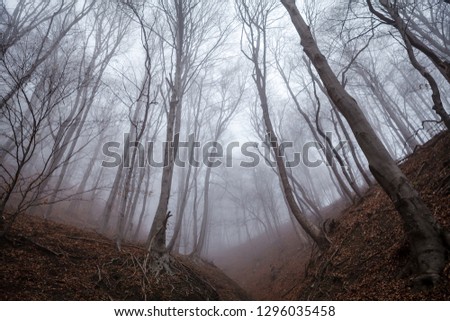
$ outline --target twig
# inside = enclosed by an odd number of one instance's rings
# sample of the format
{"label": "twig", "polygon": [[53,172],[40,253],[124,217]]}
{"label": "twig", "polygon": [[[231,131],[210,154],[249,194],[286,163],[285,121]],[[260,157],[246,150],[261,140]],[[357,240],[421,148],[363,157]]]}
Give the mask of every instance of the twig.
{"label": "twig", "polygon": [[298,287],[298,284],[294,284],[293,286],[282,294],[281,297],[284,297],[297,287]]}
{"label": "twig", "polygon": [[428,162],[424,161],[421,166],[417,173],[416,172],[415,179],[417,179],[417,178],[422,172],[424,168],[427,163]]}
{"label": "twig", "polygon": [[98,278],[98,283],[102,281],[101,271],[99,266],[97,264]]}

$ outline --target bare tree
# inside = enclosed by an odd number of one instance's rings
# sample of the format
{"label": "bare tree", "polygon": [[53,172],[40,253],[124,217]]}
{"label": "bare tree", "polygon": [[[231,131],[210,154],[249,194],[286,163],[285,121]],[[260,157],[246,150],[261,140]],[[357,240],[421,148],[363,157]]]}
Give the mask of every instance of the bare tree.
{"label": "bare tree", "polygon": [[194,240],[194,246],[191,255],[195,256],[199,256],[204,252],[207,232],[208,228],[212,209],[210,203],[209,193],[210,193],[211,178],[214,160],[213,159],[216,152],[217,144],[222,137],[224,133],[234,116],[243,98],[246,84],[242,77],[239,79],[239,71],[237,66],[222,71],[217,87],[218,101],[213,105],[209,111],[214,116],[210,118],[210,122],[215,125],[211,126],[212,136],[212,150],[208,151],[208,155],[203,155],[204,159],[207,160],[204,181],[203,210],[198,238]]}
{"label": "bare tree", "polygon": [[[191,188],[195,178],[191,179],[194,175],[198,176],[198,166],[194,166],[194,162],[198,161],[195,157],[196,153],[195,148],[195,144],[200,139],[202,126],[206,126],[205,118],[207,120],[206,114],[208,114],[207,108],[204,104],[205,99],[204,95],[205,80],[206,76],[202,75],[192,86],[192,94],[187,97],[192,103],[187,102],[186,105],[191,108],[186,108],[188,115],[186,125],[186,134],[185,136],[188,140],[187,150],[183,149],[184,155],[180,155],[180,160],[183,156],[187,158],[184,162],[184,166],[181,166],[180,170],[179,185],[177,193],[178,194],[175,218],[176,219],[173,233],[167,248],[169,252],[173,251],[176,244],[179,246],[181,232],[183,220],[187,205]],[[195,167],[193,175],[192,174],[193,167]]]}
{"label": "bare tree", "polygon": [[[57,200],[58,194],[70,165],[73,158],[82,148],[86,147],[86,143],[80,144],[79,139],[83,130],[87,130],[85,125],[93,105],[96,97],[100,96],[100,92],[104,74],[111,61],[116,54],[119,47],[128,30],[129,21],[117,7],[105,4],[99,6],[92,11],[93,27],[94,48],[92,53],[87,52],[89,37],[84,45],[83,57],[91,55],[91,59],[86,62],[87,66],[85,69],[80,68],[80,77],[77,98],[70,114],[64,123],[69,125],[56,133],[62,145],[58,148],[57,158],[53,163],[60,163],[64,157],[62,169],[58,174],[58,178],[54,188],[54,192],[50,199],[50,204],[44,217],[48,218],[52,211],[52,204]],[[107,126],[99,127],[100,134]]]}
{"label": "bare tree", "polygon": [[224,26],[218,13],[225,4],[220,5],[212,1],[184,0],[175,0],[171,1],[160,0],[157,14],[163,16],[166,21],[166,26],[169,31],[169,35],[160,34],[164,43],[170,47],[171,67],[166,68],[168,93],[167,106],[168,104],[164,159],[164,165],[161,182],[161,190],[158,204],[148,239],[148,249],[163,254],[166,250],[166,225],[168,217],[168,210],[174,167],[174,158],[178,151],[178,145],[181,121],[183,96],[193,80],[212,57],[223,41],[228,32],[228,26]]}
{"label": "bare tree", "polygon": [[[12,15],[6,12],[5,15],[8,22],[4,23],[6,29],[2,36],[0,63],[1,63],[7,72],[8,77],[2,79],[6,85],[6,89],[4,93],[2,92],[0,99],[0,109],[3,109],[11,98],[26,85],[38,68],[44,62],[49,58],[72,28],[86,16],[94,6],[95,2],[85,2],[79,9],[76,1],[70,1],[67,5],[65,0],[55,7],[44,4],[36,5],[36,1],[31,1],[31,5],[25,1],[19,1]],[[39,41],[33,41],[35,48],[33,48],[33,54],[24,57],[23,65],[13,71],[10,69],[15,65],[18,60],[16,56],[17,53],[11,52],[13,45],[17,45],[25,36],[30,37],[36,37]],[[42,17],[35,15],[45,12]]]}
{"label": "bare tree", "polygon": [[69,71],[70,65],[67,61],[59,60],[60,65],[54,61],[48,62],[40,76],[35,78],[36,83],[32,92],[22,88],[6,103],[5,108],[1,110],[0,125],[5,132],[4,136],[13,143],[13,148],[6,151],[6,156],[0,167],[1,180],[0,207],[0,216],[4,215],[7,205],[11,203],[11,213],[8,217],[8,221],[0,235],[4,236],[11,227],[17,217],[31,207],[48,203],[48,194],[44,195],[36,192],[54,171],[62,166],[61,162],[53,167],[53,171],[48,170],[57,150],[57,142],[51,134],[49,120],[56,114],[63,112],[63,102],[75,91]]}
{"label": "bare tree", "polygon": [[253,73],[252,77],[257,88],[267,136],[267,141],[275,156],[278,171],[285,198],[293,215],[305,231],[315,242],[319,248],[324,249],[329,246],[329,242],[321,229],[310,221],[302,212],[295,199],[289,179],[276,134],[271,119],[269,109],[269,104],[267,94],[267,30],[269,26],[269,14],[277,6],[277,1],[261,1],[256,3],[249,1],[236,1],[235,3],[239,19],[242,24],[241,50],[245,56],[253,65]]}
{"label": "bare tree", "polygon": [[415,48],[419,50],[428,57],[450,85],[450,62],[440,58],[438,55],[412,33],[409,28],[400,15],[397,3],[393,3],[389,0],[380,0],[380,3],[385,10],[389,17],[376,10],[372,4],[371,0],[366,0],[369,8],[372,13],[386,23],[393,26],[397,29],[401,36],[405,45],[406,50],[411,63],[414,67],[427,81],[432,91],[432,99],[434,104],[432,108],[439,116],[449,130],[450,128],[450,116],[443,107],[440,91],[437,83],[435,79],[427,69],[420,63],[415,54],[413,48]]}
{"label": "bare tree", "polygon": [[[400,33],[410,56],[413,47],[417,49],[427,56],[433,63],[445,79],[450,83],[450,62],[438,56],[428,45],[423,42],[412,32],[401,16],[399,10],[400,6],[408,7],[409,6],[415,7],[416,3],[404,3],[396,1],[393,3],[389,0],[381,0],[379,1],[383,9],[384,9],[388,16],[377,10],[374,7],[371,0],[366,0],[368,6],[370,11],[383,22],[396,28]],[[413,66],[415,64],[412,59]]]}
{"label": "bare tree", "polygon": [[282,0],[282,3],[288,12],[300,38],[303,49],[313,64],[329,94],[339,111],[344,115],[369,163],[369,167],[375,178],[389,196],[403,220],[405,231],[408,236],[411,248],[411,256],[417,265],[418,274],[416,281],[423,284],[433,284],[437,282],[445,264],[445,245],[443,240],[444,232],[432,215],[429,209],[419,195],[391,157],[367,120],[355,99],[349,95],[337,78],[327,61],[320,51],[314,38],[296,6],[294,1],[288,0]]}

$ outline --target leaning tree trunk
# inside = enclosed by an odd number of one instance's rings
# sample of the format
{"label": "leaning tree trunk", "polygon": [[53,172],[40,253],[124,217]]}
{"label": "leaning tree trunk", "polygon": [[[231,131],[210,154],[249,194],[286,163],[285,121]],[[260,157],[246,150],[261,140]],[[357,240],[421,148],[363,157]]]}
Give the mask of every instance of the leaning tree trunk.
{"label": "leaning tree trunk", "polygon": [[368,71],[358,68],[357,72],[362,78],[367,87],[371,90],[374,96],[378,101],[382,107],[382,108],[392,120],[396,126],[401,135],[404,139],[405,143],[404,143],[412,152],[419,144],[415,138],[413,133],[410,132],[408,128],[405,124],[396,113],[395,106],[386,99],[385,96],[386,93],[381,92],[382,87],[379,81],[376,77],[371,77]]}
{"label": "leaning tree trunk", "polygon": [[391,157],[381,141],[377,136],[358,104],[346,91],[340,83],[323,55],[320,51],[312,35],[310,30],[293,1],[280,0],[287,10],[300,37],[303,50],[312,62],[335,105],[347,120],[358,142],[368,161],[370,170],[383,189],[390,197],[402,219],[411,249],[411,255],[417,268],[418,276],[415,280],[420,283],[434,284],[440,279],[440,274],[445,266],[446,254],[442,230],[419,195]]}
{"label": "leaning tree trunk", "polygon": [[[307,218],[303,214],[296,201],[289,180],[286,168],[273,126],[269,114],[267,98],[264,89],[257,83],[261,104],[261,108],[263,112],[263,117],[266,130],[268,135],[270,147],[273,149],[277,166],[279,177],[287,203],[293,215],[308,235],[313,239],[320,249],[325,249],[329,246],[329,242],[323,232]],[[260,73],[260,69],[256,67],[256,74]]]}
{"label": "leaning tree trunk", "polygon": [[[300,103],[297,98],[293,90],[290,85],[289,80],[280,65],[278,65],[279,72],[294,103],[298,111],[301,115],[305,121],[316,142],[320,142],[323,141],[319,138],[324,138],[324,144],[331,148],[324,148],[325,158],[328,162],[333,159],[332,151],[334,147],[330,145],[330,141],[326,139],[326,135],[322,132],[320,132],[320,127],[318,126],[314,127],[314,126],[307,113],[302,110]],[[327,166],[327,169],[332,171],[334,176],[337,181],[337,185],[348,200],[353,200],[353,195],[342,178],[340,173],[337,167],[332,164],[334,166]],[[334,156],[341,157],[335,153]],[[351,183],[350,178],[347,182]],[[341,168],[343,171],[344,169],[342,166]],[[356,193],[358,190],[354,189]],[[359,192],[358,192],[358,196],[360,197]]]}

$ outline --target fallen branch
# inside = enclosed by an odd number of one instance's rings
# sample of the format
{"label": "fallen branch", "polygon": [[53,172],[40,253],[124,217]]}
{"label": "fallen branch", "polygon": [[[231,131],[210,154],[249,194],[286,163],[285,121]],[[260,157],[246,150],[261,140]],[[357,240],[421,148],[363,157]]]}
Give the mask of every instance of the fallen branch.
{"label": "fallen branch", "polygon": [[419,169],[416,174],[415,176],[416,180],[419,175],[420,175],[427,164],[427,163],[428,162],[424,161]]}
{"label": "fallen branch", "polygon": [[25,240],[31,243],[37,247],[45,252],[52,254],[56,256],[67,256],[67,253],[61,252],[57,252],[46,246],[39,243],[38,242],[24,236],[21,236],[21,239]]}
{"label": "fallen branch", "polygon": [[66,238],[77,240],[92,242],[98,243],[111,246],[112,244],[112,242],[108,242],[106,241],[100,240],[89,238],[80,237],[70,236],[66,236]]}
{"label": "fallen branch", "polygon": [[[113,243],[112,241],[108,241],[97,239],[80,237],[70,236],[66,236],[66,238],[77,240],[92,242],[110,246],[114,244]],[[134,248],[139,250],[143,250],[145,249],[139,246],[130,244],[127,244],[123,247]]]}

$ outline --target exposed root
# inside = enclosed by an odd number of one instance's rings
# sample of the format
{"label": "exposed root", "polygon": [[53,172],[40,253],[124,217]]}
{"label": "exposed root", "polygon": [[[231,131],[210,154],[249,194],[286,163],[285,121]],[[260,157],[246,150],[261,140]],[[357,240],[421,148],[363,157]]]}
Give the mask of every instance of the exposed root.
{"label": "exposed root", "polygon": [[429,273],[427,274],[423,274],[418,276],[413,279],[413,282],[414,288],[421,290],[424,289],[429,289],[433,288],[438,285],[442,277],[438,274],[433,273]]}
{"label": "exposed root", "polygon": [[173,265],[173,260],[169,253],[163,252],[152,251],[147,254],[144,260],[144,265],[152,275],[157,278],[161,274],[167,273],[171,276],[174,274],[171,266]]}

